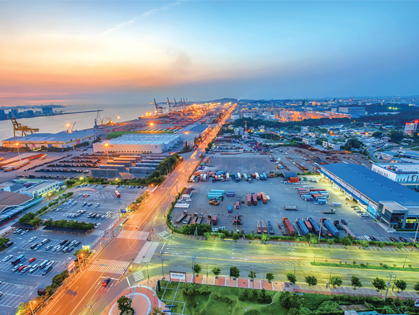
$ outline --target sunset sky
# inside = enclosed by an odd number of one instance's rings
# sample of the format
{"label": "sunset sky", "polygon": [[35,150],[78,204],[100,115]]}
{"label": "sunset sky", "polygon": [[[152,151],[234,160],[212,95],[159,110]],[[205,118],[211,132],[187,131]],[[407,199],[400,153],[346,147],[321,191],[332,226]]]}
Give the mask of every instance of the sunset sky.
{"label": "sunset sky", "polygon": [[63,103],[67,104],[148,103],[152,98],[179,97],[201,100],[225,97],[246,98],[282,98],[409,95],[418,95],[419,69],[419,2],[309,1],[180,1],[174,2],[152,1],[102,1],[0,1],[0,105]]}

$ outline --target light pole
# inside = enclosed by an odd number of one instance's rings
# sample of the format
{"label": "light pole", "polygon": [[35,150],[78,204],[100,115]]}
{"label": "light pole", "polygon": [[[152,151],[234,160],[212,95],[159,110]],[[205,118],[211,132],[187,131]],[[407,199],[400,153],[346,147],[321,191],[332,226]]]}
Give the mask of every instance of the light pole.
{"label": "light pole", "polygon": [[395,281],[397,280],[397,276],[398,275],[394,274],[395,278],[393,281],[392,292],[394,289]]}
{"label": "light pole", "polygon": [[193,278],[194,284],[195,284],[194,269],[194,254],[192,257],[192,264]]}
{"label": "light pole", "polygon": [[109,160],[108,151],[108,149],[109,143],[105,143],[104,145],[105,145],[107,156],[107,160]]}
{"label": "light pole", "polygon": [[255,276],[254,269],[254,265],[252,265],[253,273],[252,277],[253,276],[252,278],[253,282],[252,280],[253,284],[253,291],[254,289],[254,277],[255,279],[254,274]]}
{"label": "light pole", "polygon": [[313,249],[315,250],[314,261],[313,261],[315,264],[315,259],[317,255],[317,253],[316,248]]}
{"label": "light pole", "polygon": [[29,301],[29,303],[31,310],[31,314],[33,315],[34,314],[32,306],[31,302],[32,303],[36,303],[36,301]]}
{"label": "light pole", "polygon": [[15,145],[17,149],[18,155],[20,160],[21,162],[21,159],[19,149],[19,145],[21,145],[17,142],[16,141]]}

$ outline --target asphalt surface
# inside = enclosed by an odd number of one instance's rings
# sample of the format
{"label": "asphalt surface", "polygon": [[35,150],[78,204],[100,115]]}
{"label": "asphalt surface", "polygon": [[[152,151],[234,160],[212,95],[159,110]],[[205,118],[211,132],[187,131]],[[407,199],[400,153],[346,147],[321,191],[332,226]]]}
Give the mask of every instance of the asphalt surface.
{"label": "asphalt surface", "polygon": [[[164,236],[167,234],[162,225],[165,221],[165,214],[169,208],[171,203],[176,195],[186,184],[189,176],[199,163],[198,155],[203,152],[209,141],[217,134],[219,127],[217,126],[195,152],[182,155],[183,160],[161,185],[154,190],[151,195],[131,217],[126,223],[123,229],[106,247],[96,258],[92,264],[85,266],[85,271],[77,275],[74,281],[66,288],[43,310],[41,314],[87,314],[92,311],[97,314],[104,310],[109,302],[127,287],[131,285],[133,281],[140,281],[145,277],[144,272],[148,266],[148,262],[152,259],[153,255],[160,243],[153,240],[164,240],[158,233]],[[131,276],[119,282],[128,268],[132,268]],[[104,287],[100,283],[107,277],[113,279],[108,286]],[[146,241],[150,235],[153,241]]]}

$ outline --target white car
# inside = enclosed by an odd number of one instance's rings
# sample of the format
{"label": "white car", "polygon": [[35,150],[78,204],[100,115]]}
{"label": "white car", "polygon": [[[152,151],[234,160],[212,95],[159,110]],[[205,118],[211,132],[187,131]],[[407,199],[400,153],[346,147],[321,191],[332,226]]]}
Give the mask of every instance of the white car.
{"label": "white car", "polygon": [[5,257],[5,259],[4,257],[2,261],[4,262],[10,260],[13,256],[14,255],[9,255]]}
{"label": "white car", "polygon": [[364,238],[368,241],[371,241],[371,238],[369,236],[365,235],[364,234]]}
{"label": "white car", "polygon": [[38,237],[33,237],[29,239],[29,241],[30,243],[36,240],[37,238]]}

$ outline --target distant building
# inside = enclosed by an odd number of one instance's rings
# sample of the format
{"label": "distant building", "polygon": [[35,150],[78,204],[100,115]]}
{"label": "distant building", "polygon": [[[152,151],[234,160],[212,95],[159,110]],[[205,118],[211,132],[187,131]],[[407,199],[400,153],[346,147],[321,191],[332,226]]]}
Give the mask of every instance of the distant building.
{"label": "distant building", "polygon": [[372,165],[372,171],[373,171],[381,175],[399,183],[403,185],[415,185],[415,186],[419,185],[419,163],[380,163]]}
{"label": "distant building", "polygon": [[338,112],[351,115],[353,117],[355,117],[364,116],[368,114],[364,107],[338,107]]}
{"label": "distant building", "polygon": [[342,149],[341,148],[341,143],[336,143],[332,141],[323,141],[322,144],[323,147],[327,149],[338,150]]}
{"label": "distant building", "polygon": [[233,122],[234,121],[240,119],[240,115],[231,115],[230,118]]}
{"label": "distant building", "polygon": [[42,110],[42,114],[45,115],[49,115],[53,114],[53,109],[49,107],[43,107]]}
{"label": "distant building", "polygon": [[405,125],[404,134],[409,135],[413,135],[417,130],[418,125],[419,121],[414,121],[416,122],[409,123],[405,123]]}
{"label": "distant building", "polygon": [[234,128],[234,134],[240,136],[242,136],[244,133],[244,128],[242,127],[237,127],[239,128]]}
{"label": "distant building", "polygon": [[302,138],[302,142],[305,144],[310,145],[314,145],[316,144],[316,140],[315,139],[304,137],[306,138]]}
{"label": "distant building", "polygon": [[0,184],[0,191],[7,191],[17,193],[34,198],[43,197],[48,195],[48,193],[59,190],[61,185],[63,185],[62,181],[49,180],[39,179],[19,179],[10,181]]}

